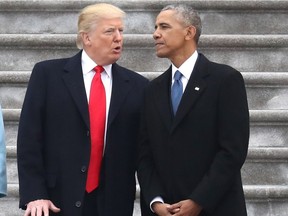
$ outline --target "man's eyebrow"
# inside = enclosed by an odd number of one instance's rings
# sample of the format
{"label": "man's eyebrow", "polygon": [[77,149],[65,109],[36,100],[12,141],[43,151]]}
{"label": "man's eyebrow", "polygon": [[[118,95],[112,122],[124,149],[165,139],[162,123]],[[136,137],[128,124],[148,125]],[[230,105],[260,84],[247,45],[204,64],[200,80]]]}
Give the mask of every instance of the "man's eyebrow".
{"label": "man's eyebrow", "polygon": [[155,24],[155,28],[159,26],[171,26],[167,23],[163,22],[161,23]]}

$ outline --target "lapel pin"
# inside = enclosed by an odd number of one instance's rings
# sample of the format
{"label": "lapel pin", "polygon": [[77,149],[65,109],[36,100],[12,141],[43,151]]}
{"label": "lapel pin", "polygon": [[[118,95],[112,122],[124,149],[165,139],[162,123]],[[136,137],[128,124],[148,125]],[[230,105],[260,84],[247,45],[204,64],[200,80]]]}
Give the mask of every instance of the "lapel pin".
{"label": "lapel pin", "polygon": [[201,89],[199,87],[195,87],[195,90],[198,91]]}

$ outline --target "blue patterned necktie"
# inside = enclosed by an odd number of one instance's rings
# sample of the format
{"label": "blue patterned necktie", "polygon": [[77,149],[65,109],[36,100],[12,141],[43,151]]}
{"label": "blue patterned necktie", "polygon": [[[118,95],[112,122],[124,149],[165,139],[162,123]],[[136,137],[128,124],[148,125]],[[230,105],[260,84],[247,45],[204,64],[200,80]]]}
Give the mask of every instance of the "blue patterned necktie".
{"label": "blue patterned necktie", "polygon": [[183,93],[183,85],[181,81],[181,79],[182,75],[180,71],[177,70],[174,75],[174,82],[171,89],[171,98],[173,111],[174,115],[176,114],[178,107],[179,104]]}

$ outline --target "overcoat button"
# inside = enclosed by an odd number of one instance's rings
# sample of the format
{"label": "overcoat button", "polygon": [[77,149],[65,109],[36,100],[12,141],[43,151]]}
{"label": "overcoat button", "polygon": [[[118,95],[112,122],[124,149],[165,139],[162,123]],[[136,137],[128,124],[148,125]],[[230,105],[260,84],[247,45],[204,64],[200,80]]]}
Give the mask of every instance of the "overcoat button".
{"label": "overcoat button", "polygon": [[80,206],[81,208],[81,201],[77,201],[75,204],[75,206],[79,208]]}
{"label": "overcoat button", "polygon": [[86,166],[82,166],[81,168],[81,172],[84,172],[82,173],[86,172],[87,169]]}
{"label": "overcoat button", "polygon": [[90,131],[88,129],[87,134],[88,138],[90,135]]}

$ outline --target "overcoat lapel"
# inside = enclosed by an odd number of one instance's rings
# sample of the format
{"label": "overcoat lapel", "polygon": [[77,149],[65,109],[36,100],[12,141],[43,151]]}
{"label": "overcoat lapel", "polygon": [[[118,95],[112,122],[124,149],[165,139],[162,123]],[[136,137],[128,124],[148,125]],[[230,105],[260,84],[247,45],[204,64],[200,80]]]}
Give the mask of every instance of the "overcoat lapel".
{"label": "overcoat lapel", "polygon": [[89,128],[90,128],[89,120],[88,103],[86,94],[85,89],[83,75],[81,63],[81,52],[82,54],[81,50],[80,52],[70,59],[69,60],[66,65],[64,69],[63,80],[70,92],[72,97],[73,98],[78,109],[88,129]]}
{"label": "overcoat lapel", "polygon": [[161,75],[160,76],[157,80],[156,86],[155,93],[154,101],[158,109],[159,114],[162,120],[169,131],[170,131],[172,120],[172,115],[170,94],[171,90],[170,91],[171,85],[171,75],[172,67],[171,67]]}
{"label": "overcoat lapel", "polygon": [[132,86],[132,84],[130,81],[130,77],[125,73],[124,69],[115,63],[112,66],[112,74],[113,84],[111,96],[111,100],[110,104],[107,128],[109,128],[109,127],[117,115],[120,109]]}

